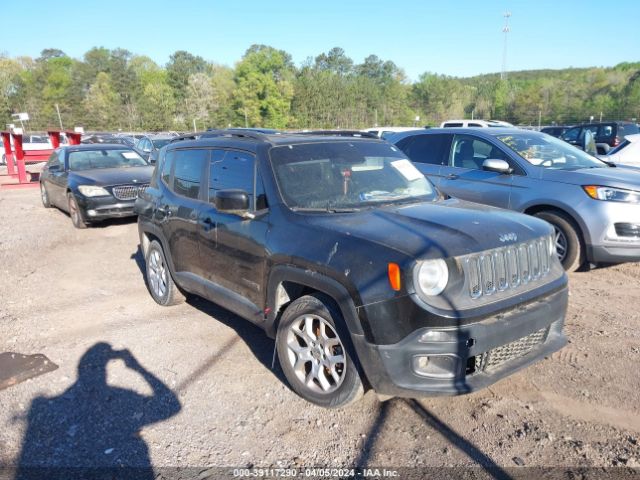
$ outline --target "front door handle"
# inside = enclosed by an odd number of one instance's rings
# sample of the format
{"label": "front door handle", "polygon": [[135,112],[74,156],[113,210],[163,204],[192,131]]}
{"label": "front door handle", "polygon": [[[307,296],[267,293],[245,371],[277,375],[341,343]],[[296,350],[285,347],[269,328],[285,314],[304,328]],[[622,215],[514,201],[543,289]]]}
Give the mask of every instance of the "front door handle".
{"label": "front door handle", "polygon": [[210,231],[215,225],[215,224],[214,220],[210,217],[209,216],[202,218],[199,222],[205,231],[206,232]]}
{"label": "front door handle", "polygon": [[446,176],[445,178],[449,180],[454,180],[459,178],[459,175],[452,173],[447,175]]}
{"label": "front door handle", "polygon": [[157,212],[163,215],[164,216],[171,216],[171,211],[169,207],[169,205],[162,205],[157,208]]}

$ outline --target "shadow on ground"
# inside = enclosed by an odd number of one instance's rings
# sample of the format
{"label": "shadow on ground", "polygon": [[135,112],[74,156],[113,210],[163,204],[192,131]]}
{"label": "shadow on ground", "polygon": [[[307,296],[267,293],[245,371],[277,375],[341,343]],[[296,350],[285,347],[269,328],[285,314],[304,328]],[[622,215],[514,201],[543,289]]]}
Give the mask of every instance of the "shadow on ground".
{"label": "shadow on ground", "polygon": [[[33,400],[28,414],[26,431],[17,468],[16,479],[108,478],[123,467],[128,467],[126,478],[145,479],[155,479],[147,446],[139,431],[148,425],[165,420],[177,414],[182,408],[175,393],[154,375],[142,366],[128,350],[114,350],[108,343],[97,343],[86,351],[79,363],[77,381],[63,393],[55,397],[38,397]],[[107,385],[106,370],[108,363],[115,360],[122,360],[128,368],[139,374],[151,389],[152,395],[142,395],[132,390]]]}
{"label": "shadow on ground", "polygon": [[[275,344],[274,340],[266,336],[264,330],[245,319],[203,298],[193,295],[187,295],[187,303],[197,309],[235,331],[251,350],[255,357],[283,383],[288,386],[286,379],[277,359],[274,355]],[[197,377],[204,373],[202,370],[204,366],[210,367],[235,343],[235,339],[223,346],[204,363],[196,372],[200,372]],[[129,256],[136,264],[146,284],[146,266],[144,257],[139,244],[137,250]]]}

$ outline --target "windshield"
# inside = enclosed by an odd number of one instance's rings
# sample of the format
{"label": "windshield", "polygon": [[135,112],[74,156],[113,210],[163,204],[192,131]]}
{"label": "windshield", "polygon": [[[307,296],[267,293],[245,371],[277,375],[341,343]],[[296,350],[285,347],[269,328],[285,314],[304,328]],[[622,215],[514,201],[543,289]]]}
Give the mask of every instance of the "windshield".
{"label": "windshield", "polygon": [[73,171],[77,171],[106,168],[123,168],[149,165],[136,152],[130,149],[97,149],[95,150],[82,150],[69,153],[69,170]]}
{"label": "windshield", "polygon": [[156,149],[160,149],[171,142],[171,139],[156,139],[154,140],[151,141]]}
{"label": "windshield", "polygon": [[617,153],[618,153],[626,147],[631,143],[629,140],[626,139],[615,148],[609,151],[608,155],[614,155]]}
{"label": "windshield", "polygon": [[372,205],[434,200],[438,195],[433,186],[397,148],[389,144],[359,141],[352,142],[328,142],[281,146],[272,148],[270,152],[271,160],[277,183],[284,201],[292,209],[330,210],[345,209],[354,209]]}
{"label": "windshield", "polygon": [[533,165],[551,169],[566,170],[574,170],[584,168],[601,168],[609,166],[600,160],[565,142],[549,135],[526,132],[503,135],[496,135],[496,138],[508,146],[529,163]]}

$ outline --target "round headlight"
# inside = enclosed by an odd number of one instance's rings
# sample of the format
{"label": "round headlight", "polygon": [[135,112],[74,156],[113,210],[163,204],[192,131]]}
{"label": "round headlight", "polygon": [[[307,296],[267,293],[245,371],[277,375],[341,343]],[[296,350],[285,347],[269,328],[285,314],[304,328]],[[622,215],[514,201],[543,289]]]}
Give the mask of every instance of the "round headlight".
{"label": "round headlight", "polygon": [[416,266],[414,272],[414,285],[417,293],[427,296],[435,296],[440,294],[446,287],[448,280],[448,268],[444,260],[440,259],[420,261]]}

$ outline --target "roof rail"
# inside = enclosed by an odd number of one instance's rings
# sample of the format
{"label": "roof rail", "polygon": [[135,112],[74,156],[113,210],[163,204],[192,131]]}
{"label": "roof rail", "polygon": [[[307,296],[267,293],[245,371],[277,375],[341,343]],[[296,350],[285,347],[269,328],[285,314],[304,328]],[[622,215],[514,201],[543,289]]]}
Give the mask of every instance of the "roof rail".
{"label": "roof rail", "polygon": [[231,137],[244,138],[267,141],[269,140],[268,136],[261,133],[250,131],[231,129],[224,129],[218,130],[212,129],[205,131],[197,132],[181,135],[171,139],[171,143],[172,143],[184,140],[197,140],[203,138],[209,138],[225,136]]}
{"label": "roof rail", "polygon": [[311,130],[309,131],[305,131],[295,132],[295,134],[308,135],[338,136],[347,137],[356,137],[369,138],[380,139],[377,135],[367,132],[356,130]]}

